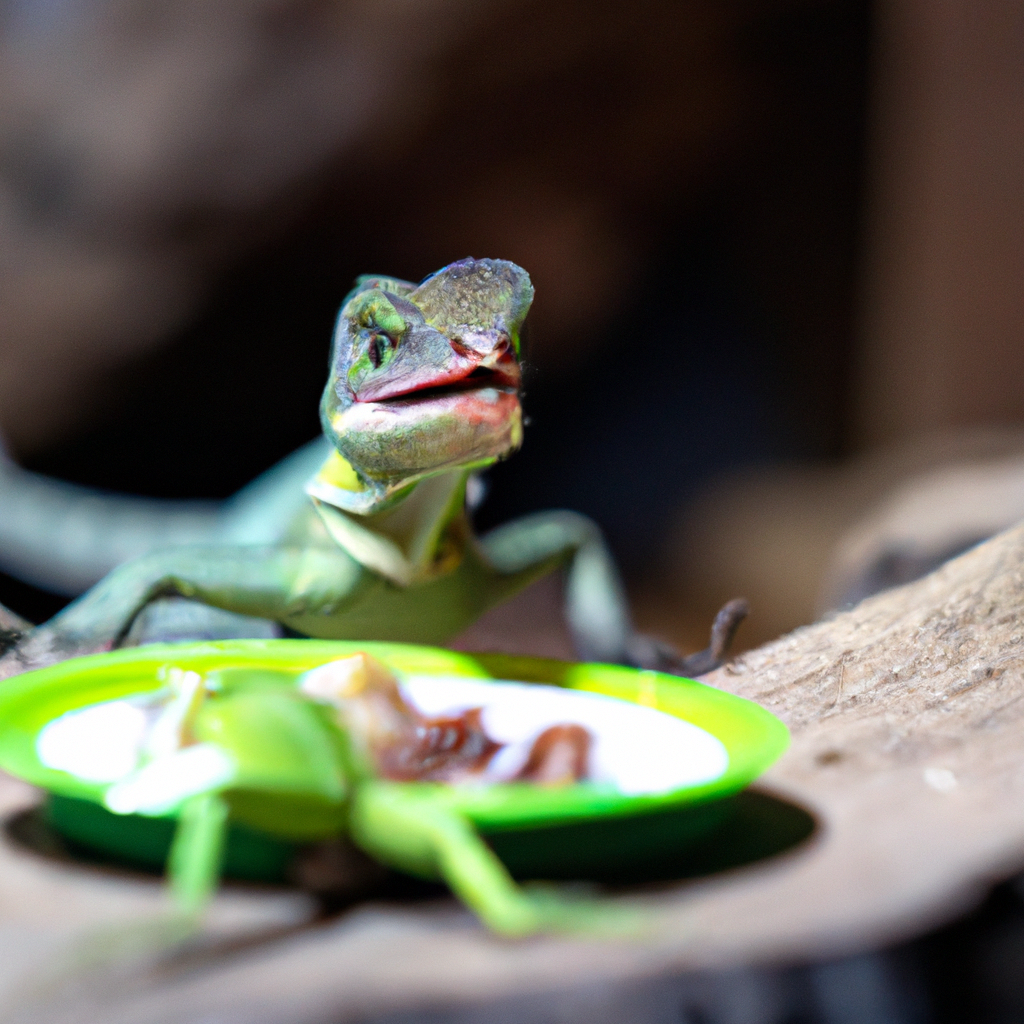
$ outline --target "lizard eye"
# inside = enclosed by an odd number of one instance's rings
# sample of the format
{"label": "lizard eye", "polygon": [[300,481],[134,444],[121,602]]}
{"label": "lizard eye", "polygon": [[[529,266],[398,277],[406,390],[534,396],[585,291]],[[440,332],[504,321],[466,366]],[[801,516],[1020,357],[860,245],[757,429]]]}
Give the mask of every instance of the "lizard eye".
{"label": "lizard eye", "polygon": [[368,354],[371,362],[374,368],[379,368],[386,357],[392,345],[392,339],[386,334],[377,333],[372,336],[368,345]]}

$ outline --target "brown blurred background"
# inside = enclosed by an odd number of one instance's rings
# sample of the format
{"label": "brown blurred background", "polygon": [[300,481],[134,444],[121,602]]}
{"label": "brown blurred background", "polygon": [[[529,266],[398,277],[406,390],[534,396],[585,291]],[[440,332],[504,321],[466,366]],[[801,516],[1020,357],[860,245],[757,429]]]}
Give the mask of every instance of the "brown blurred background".
{"label": "brown blurred background", "polygon": [[[518,0],[230,0],[214,5],[178,0],[6,0],[0,11],[0,426],[18,460],[40,471],[107,488],[164,496],[225,496],[318,431],[317,408],[335,309],[356,273],[377,271],[416,279],[463,255],[511,258],[531,271],[539,295],[530,322],[526,446],[492,474],[481,527],[542,506],[569,506],[593,515],[605,528],[628,575],[642,623],[692,649],[718,602],[742,592],[755,606],[741,639],[748,645],[815,618],[840,555],[888,496],[939,466],[1013,461],[1020,453],[1024,214],[1024,13],[1019,5],[958,0],[643,0],[629,4]],[[0,598],[34,619],[55,611],[59,599],[4,578]]]}

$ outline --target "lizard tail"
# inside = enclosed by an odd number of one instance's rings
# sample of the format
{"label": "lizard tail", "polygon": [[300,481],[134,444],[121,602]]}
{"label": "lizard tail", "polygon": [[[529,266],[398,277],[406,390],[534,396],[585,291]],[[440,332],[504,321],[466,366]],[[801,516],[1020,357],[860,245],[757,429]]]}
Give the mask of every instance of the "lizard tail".
{"label": "lizard tail", "polygon": [[158,548],[209,543],[274,544],[307,501],[302,485],[323,460],[330,446],[320,437],[277,464],[227,501],[171,500],[125,495],[88,488],[25,470],[7,456],[0,441],[0,571],[60,595],[77,596],[99,581],[116,566]]}
{"label": "lizard tail", "polygon": [[95,490],[27,471],[5,458],[0,463],[0,571],[60,595],[74,596],[89,588],[117,565],[154,548],[208,540],[218,529],[221,511],[219,502],[173,501],[116,494]]}

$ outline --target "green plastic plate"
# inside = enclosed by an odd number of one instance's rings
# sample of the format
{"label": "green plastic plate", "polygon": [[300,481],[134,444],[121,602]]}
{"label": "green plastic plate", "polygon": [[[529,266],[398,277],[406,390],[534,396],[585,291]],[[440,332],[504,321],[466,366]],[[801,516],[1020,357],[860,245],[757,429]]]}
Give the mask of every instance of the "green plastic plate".
{"label": "green plastic plate", "polygon": [[[36,736],[49,721],[70,710],[161,688],[158,671],[168,663],[201,673],[225,667],[267,668],[296,674],[355,652],[368,652],[401,673],[535,682],[589,691],[652,707],[692,723],[720,739],[728,754],[728,768],[714,781],[654,795],[628,796],[587,784],[557,788],[515,784],[435,787],[437,795],[472,821],[514,873],[524,877],[596,877],[641,858],[680,849],[721,820],[730,797],[744,788],[778,758],[788,745],[787,728],[766,710],[748,701],[689,679],[604,664],[581,664],[514,656],[469,654],[406,644],[300,640],[241,640],[144,646],[76,659],[12,678],[0,687],[0,768],[51,792],[50,817],[56,827],[85,846],[125,860],[159,867],[173,832],[173,817],[114,816],[101,805],[105,787],[44,766],[36,755]],[[232,827],[224,873],[245,878],[280,879],[292,844],[248,829]]]}

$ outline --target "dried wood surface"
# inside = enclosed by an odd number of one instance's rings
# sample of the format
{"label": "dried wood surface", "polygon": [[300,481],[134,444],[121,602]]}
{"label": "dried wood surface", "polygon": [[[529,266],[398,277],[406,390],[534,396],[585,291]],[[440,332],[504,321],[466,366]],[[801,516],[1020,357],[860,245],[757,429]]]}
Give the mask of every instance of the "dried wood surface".
{"label": "dried wood surface", "polygon": [[[1024,526],[1007,532],[912,585],[870,599],[847,614],[803,629],[744,656],[706,680],[762,703],[790,724],[793,747],[764,779],[765,787],[815,813],[820,827],[811,841],[780,857],[702,879],[627,892],[615,898],[655,912],[659,927],[643,942],[610,944],[547,938],[512,943],[492,937],[448,899],[416,904],[367,904],[321,923],[246,944],[243,937],[302,919],[302,897],[230,890],[218,899],[214,918],[222,932],[201,955],[71,998],[41,991],[25,1001],[27,980],[88,926],[143,917],[158,905],[157,884],[44,861],[8,845],[0,853],[0,937],[6,1019],[103,1020],[112,1024],[206,1020],[235,1024],[369,1020],[410,1007],[464,1005],[576,986],[634,984],[644,977],[705,967],[810,959],[907,937],[968,907],[992,882],[1024,866]],[[7,805],[28,799],[25,788],[10,784]]]}

